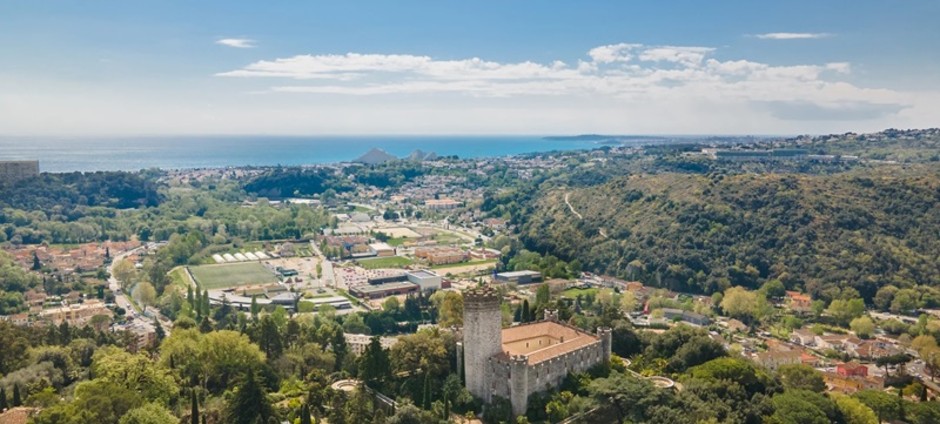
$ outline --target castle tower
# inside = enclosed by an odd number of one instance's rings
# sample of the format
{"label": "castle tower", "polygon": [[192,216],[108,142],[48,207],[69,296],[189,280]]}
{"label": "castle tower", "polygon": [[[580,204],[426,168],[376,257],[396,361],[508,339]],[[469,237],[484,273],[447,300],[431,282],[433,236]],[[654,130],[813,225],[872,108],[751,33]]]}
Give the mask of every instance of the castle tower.
{"label": "castle tower", "polygon": [[529,394],[528,370],[529,366],[527,357],[522,355],[517,355],[510,358],[511,375],[512,375],[510,386],[510,399],[513,415],[518,416],[525,415],[527,409],[527,405]]}
{"label": "castle tower", "polygon": [[558,310],[556,309],[545,309],[544,312],[544,320],[549,321],[557,322],[559,319]]}
{"label": "castle tower", "polygon": [[608,327],[598,327],[597,331],[597,335],[601,342],[602,354],[603,363],[607,364],[610,361],[612,353],[612,329]]}
{"label": "castle tower", "polygon": [[463,296],[464,301],[463,340],[463,363],[467,389],[474,395],[489,403],[490,400],[490,383],[487,379],[488,359],[502,351],[500,296],[496,289],[490,286],[478,286],[464,291]]}

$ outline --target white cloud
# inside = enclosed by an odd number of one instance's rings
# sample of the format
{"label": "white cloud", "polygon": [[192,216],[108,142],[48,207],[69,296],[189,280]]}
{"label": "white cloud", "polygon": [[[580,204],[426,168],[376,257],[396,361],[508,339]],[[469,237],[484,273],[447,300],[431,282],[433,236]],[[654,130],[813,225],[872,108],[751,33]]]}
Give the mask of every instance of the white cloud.
{"label": "white cloud", "polygon": [[685,98],[717,103],[790,102],[832,106],[868,103],[904,105],[908,102],[905,94],[886,90],[863,89],[837,78],[851,72],[850,64],[841,62],[782,66],[740,59],[720,60],[713,57],[715,48],[695,46],[651,46],[623,43],[593,48],[587,52],[588,60],[579,60],[574,66],[557,60],[545,64],[529,61],[502,63],[477,58],[440,60],[428,56],[399,54],[354,54],[304,55],[254,62],[242,68],[217,74],[222,77],[279,79],[297,82],[273,85],[268,92],[358,96],[394,96],[398,95],[447,96],[461,95],[477,98],[523,98],[535,96],[560,98],[605,100],[617,103],[681,101]]}
{"label": "white cloud", "polygon": [[216,41],[216,44],[236,48],[252,48],[256,47],[255,40],[250,39],[238,38],[224,38]]}
{"label": "white cloud", "polygon": [[827,37],[831,35],[827,33],[806,33],[784,32],[777,32],[773,33],[757,34],[755,37],[760,39],[779,40],[809,39],[818,39]]}
{"label": "white cloud", "polygon": [[629,53],[634,49],[642,46],[638,44],[620,43],[619,44],[600,46],[592,49],[587,53],[593,60],[595,62],[601,63],[624,62],[631,60],[633,56]]}

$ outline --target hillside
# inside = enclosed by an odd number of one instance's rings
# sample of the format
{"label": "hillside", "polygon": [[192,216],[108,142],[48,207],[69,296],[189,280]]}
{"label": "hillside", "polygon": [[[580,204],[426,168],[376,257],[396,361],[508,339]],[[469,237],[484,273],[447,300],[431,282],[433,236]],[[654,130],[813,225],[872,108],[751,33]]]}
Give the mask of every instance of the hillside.
{"label": "hillside", "polygon": [[[677,290],[711,293],[731,285],[758,286],[768,279],[779,278],[790,288],[803,288],[825,298],[833,297],[836,286],[854,286],[867,300],[885,283],[905,286],[916,284],[940,285],[940,166],[920,165],[913,167],[866,167],[833,175],[785,174],[665,174],[618,177],[599,185],[575,189],[555,188],[541,195],[521,230],[524,243],[530,248],[568,259],[578,259],[587,270],[638,279]],[[584,218],[580,220],[565,203],[566,193],[573,209]]]}

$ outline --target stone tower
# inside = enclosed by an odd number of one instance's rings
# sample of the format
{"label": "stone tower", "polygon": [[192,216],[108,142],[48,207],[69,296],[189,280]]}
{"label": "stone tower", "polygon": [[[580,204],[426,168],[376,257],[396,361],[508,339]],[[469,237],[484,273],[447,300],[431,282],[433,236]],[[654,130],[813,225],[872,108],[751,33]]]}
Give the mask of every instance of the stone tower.
{"label": "stone tower", "polygon": [[497,290],[490,286],[477,286],[463,292],[464,306],[463,335],[463,363],[467,389],[476,396],[489,403],[491,396],[490,384],[487,380],[488,359],[502,351],[500,296]]}
{"label": "stone tower", "polygon": [[612,329],[608,327],[598,327],[597,331],[597,335],[601,342],[602,354],[602,359],[604,364],[609,363],[612,353]]}

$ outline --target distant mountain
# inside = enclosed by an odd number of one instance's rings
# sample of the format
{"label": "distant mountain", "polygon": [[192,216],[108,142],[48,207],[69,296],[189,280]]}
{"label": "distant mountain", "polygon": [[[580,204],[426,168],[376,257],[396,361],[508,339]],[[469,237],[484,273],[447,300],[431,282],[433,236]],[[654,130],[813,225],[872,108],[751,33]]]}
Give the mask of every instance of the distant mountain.
{"label": "distant mountain", "polygon": [[424,152],[419,149],[412,152],[406,159],[410,161],[427,161],[434,160],[438,159],[438,155],[434,152]]}
{"label": "distant mountain", "polygon": [[399,159],[379,148],[374,148],[369,151],[355,160],[353,161],[355,162],[372,165],[379,164],[383,164],[390,161]]}

